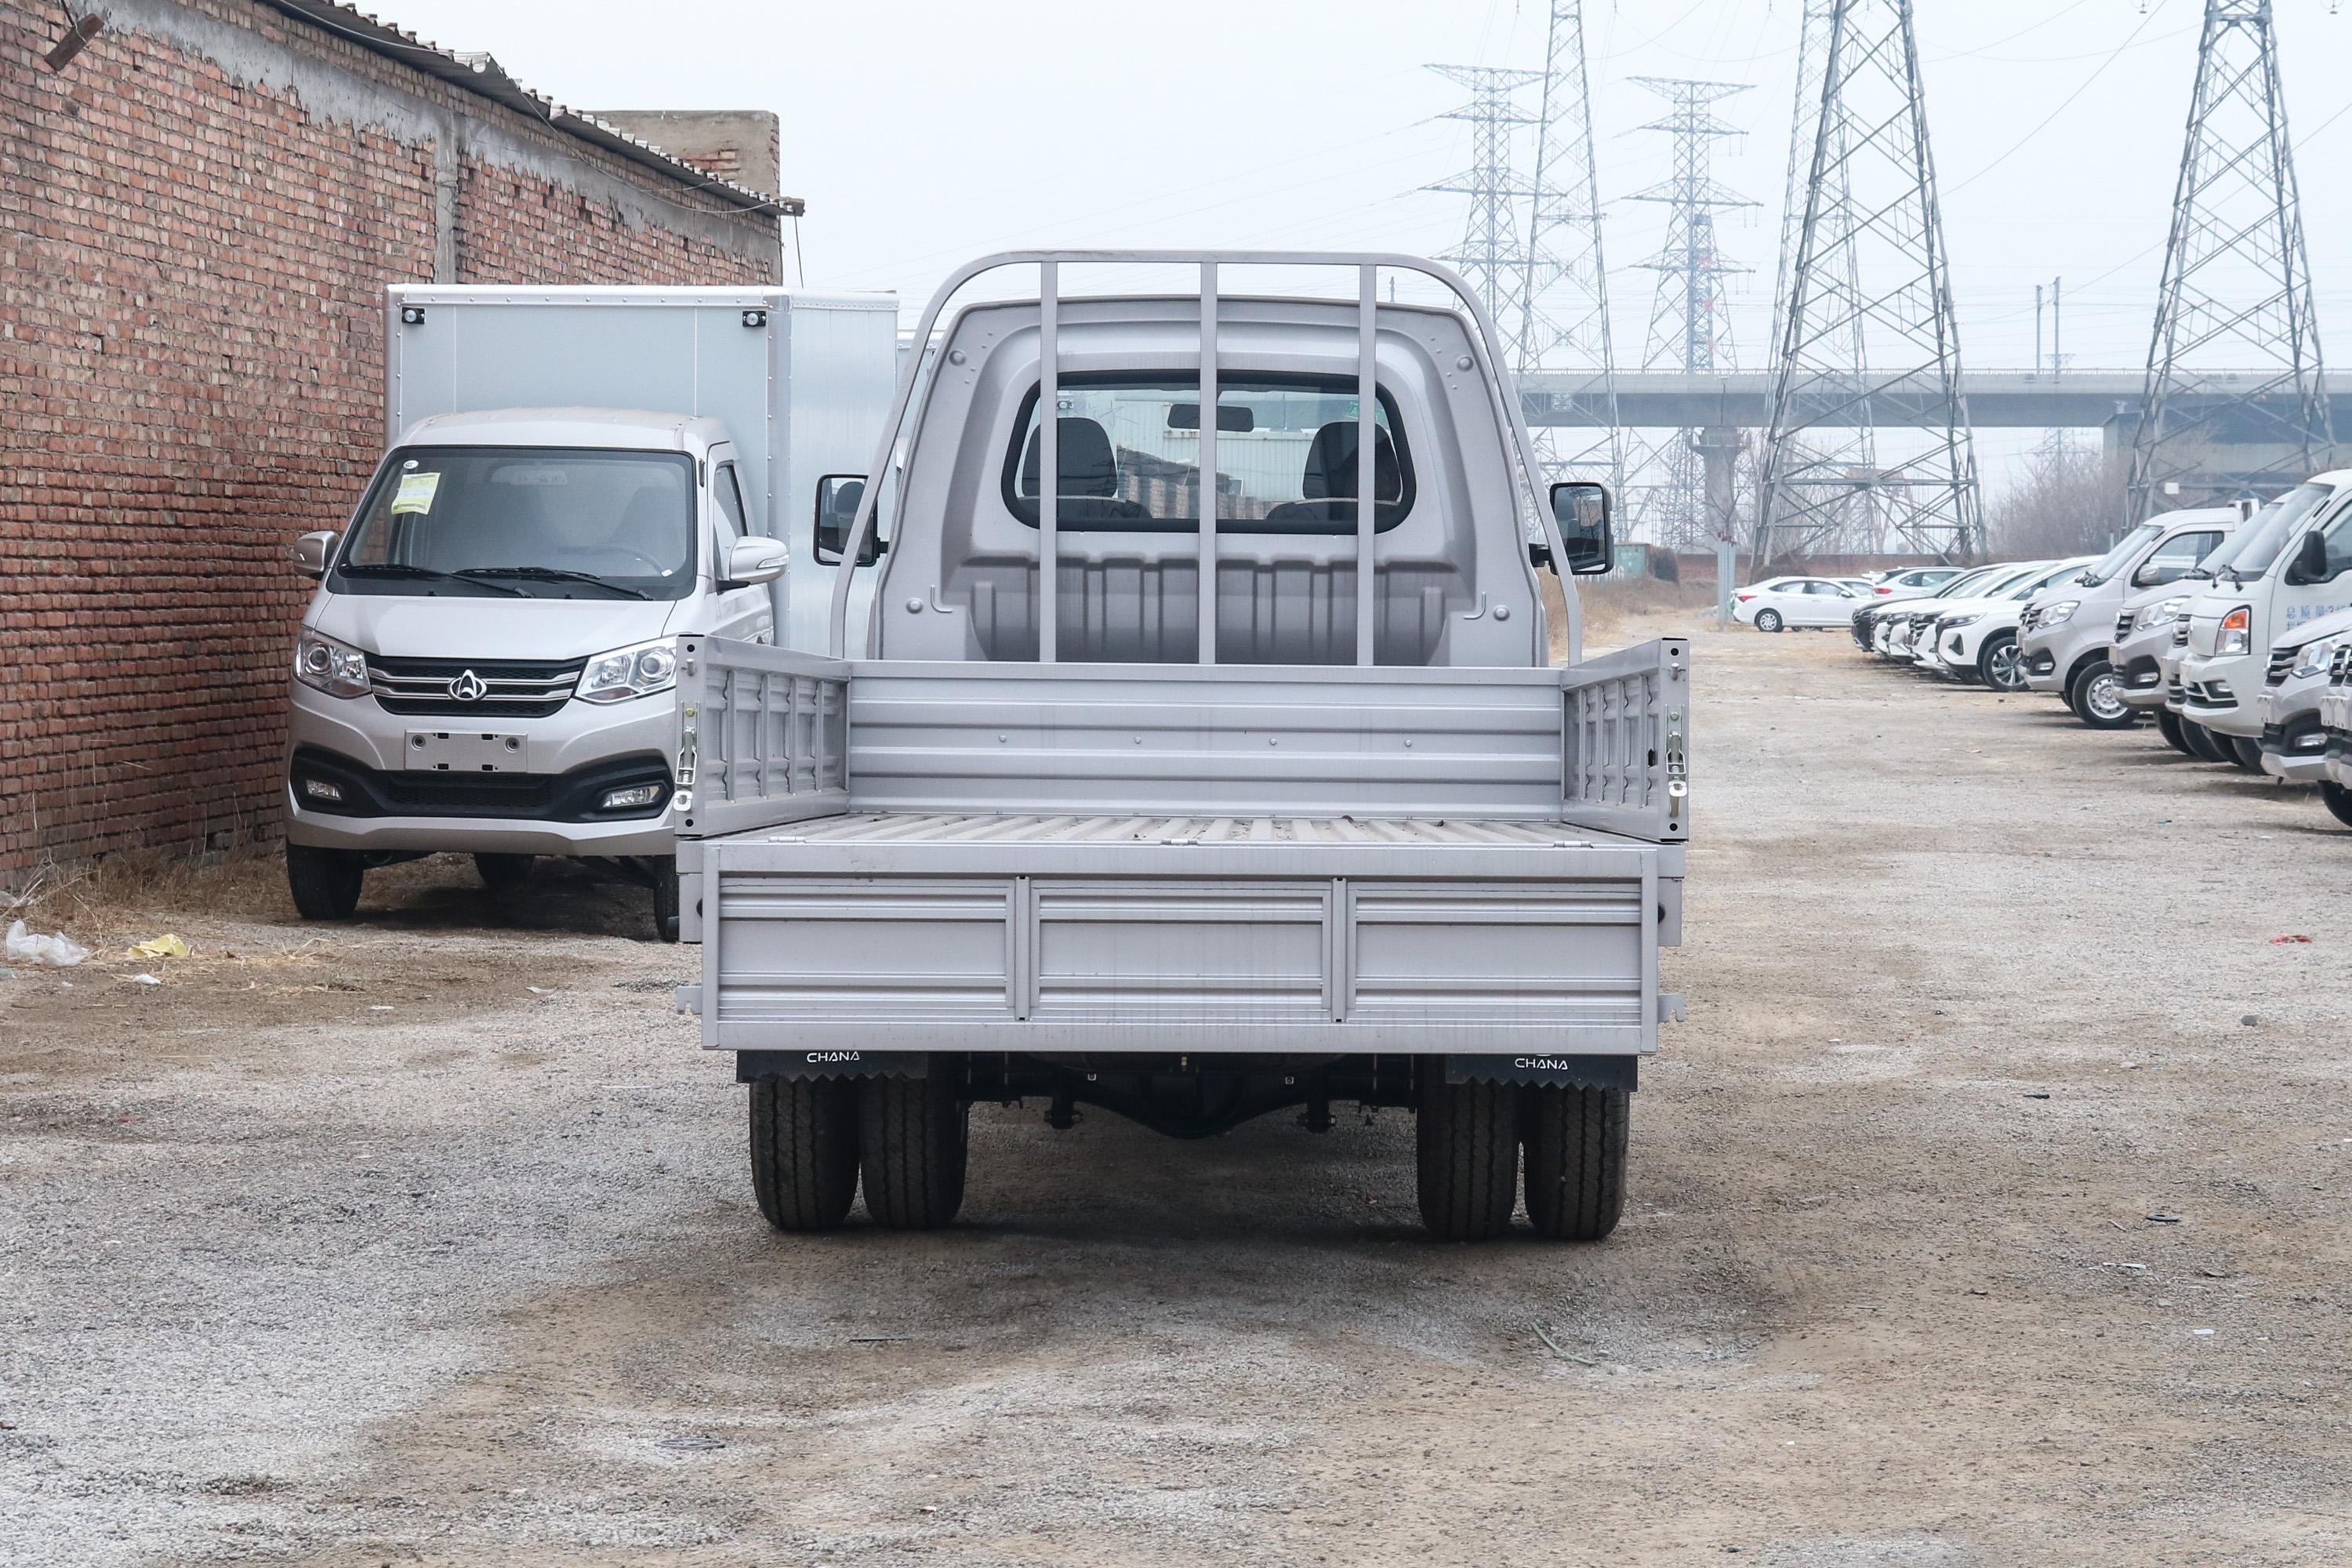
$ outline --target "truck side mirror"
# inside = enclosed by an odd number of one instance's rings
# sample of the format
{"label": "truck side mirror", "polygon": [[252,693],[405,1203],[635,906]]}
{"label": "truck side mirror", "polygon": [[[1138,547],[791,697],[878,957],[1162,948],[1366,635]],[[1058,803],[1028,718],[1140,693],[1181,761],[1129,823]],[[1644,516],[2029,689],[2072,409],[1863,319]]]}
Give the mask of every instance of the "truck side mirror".
{"label": "truck side mirror", "polygon": [[789,563],[789,549],[782,541],[755,537],[739,540],[730,546],[724,566],[724,580],[719,585],[722,591],[772,582],[783,574]]}
{"label": "truck side mirror", "polygon": [[2332,575],[2330,569],[2330,554],[2326,535],[2315,529],[2304,535],[2298,545],[2288,578],[2289,583],[2298,585],[2313,584],[2328,581]]}
{"label": "truck side mirror", "polygon": [[1605,487],[1592,482],[1572,481],[1552,485],[1549,494],[1554,519],[1560,533],[1569,572],[1576,576],[1608,574],[1613,564],[1610,496]]}
{"label": "truck side mirror", "polygon": [[[832,475],[818,480],[813,552],[818,563],[838,564],[865,493],[866,477],[862,475]],[[887,548],[881,537],[882,522],[878,504],[873,530],[856,561],[858,566],[874,564]]]}
{"label": "truck side mirror", "polygon": [[314,578],[322,577],[326,571],[339,535],[331,531],[316,531],[304,533],[294,540],[290,552],[293,561],[305,574]]}

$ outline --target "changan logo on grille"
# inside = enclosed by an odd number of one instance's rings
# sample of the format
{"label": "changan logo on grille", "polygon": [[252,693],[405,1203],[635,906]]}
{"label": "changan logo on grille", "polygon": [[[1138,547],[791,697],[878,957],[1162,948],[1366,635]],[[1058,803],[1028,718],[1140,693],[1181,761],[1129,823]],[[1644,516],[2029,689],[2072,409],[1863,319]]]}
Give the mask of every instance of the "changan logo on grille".
{"label": "changan logo on grille", "polygon": [[453,700],[467,702],[479,701],[488,693],[488,684],[471,669],[467,669],[448,684],[448,694]]}

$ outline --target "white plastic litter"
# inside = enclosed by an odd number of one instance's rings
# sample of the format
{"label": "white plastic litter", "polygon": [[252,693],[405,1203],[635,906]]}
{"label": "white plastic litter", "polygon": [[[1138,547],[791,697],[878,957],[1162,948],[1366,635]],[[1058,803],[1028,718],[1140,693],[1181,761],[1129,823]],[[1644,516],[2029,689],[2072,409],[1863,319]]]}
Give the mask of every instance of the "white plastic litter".
{"label": "white plastic litter", "polygon": [[20,918],[10,926],[5,941],[5,957],[14,962],[60,967],[78,964],[89,955],[89,951],[62,934],[40,935],[28,932],[26,923]]}

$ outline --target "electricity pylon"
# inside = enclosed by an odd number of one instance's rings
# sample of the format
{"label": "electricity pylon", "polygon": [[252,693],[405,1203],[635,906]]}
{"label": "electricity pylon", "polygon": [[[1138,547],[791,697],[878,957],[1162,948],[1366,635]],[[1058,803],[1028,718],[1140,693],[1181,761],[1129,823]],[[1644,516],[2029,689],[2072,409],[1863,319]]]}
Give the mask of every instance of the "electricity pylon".
{"label": "electricity pylon", "polygon": [[1533,428],[1539,461],[1552,477],[1573,472],[1602,476],[1622,497],[1624,475],[1623,442],[1616,399],[1615,373],[1580,0],[1556,0],[1551,8],[1531,195],[1515,358],[1517,371],[1563,373],[1572,378],[1565,395],[1552,394],[1553,414],[1581,404],[1599,423],[1574,429],[1539,419]]}
{"label": "electricity pylon", "polygon": [[[2133,447],[2126,520],[2246,492],[2271,497],[2332,463],[2334,443],[2270,0],[2207,0],[2194,88],[2146,376],[2143,416]],[[2221,439],[2240,451],[2250,445],[2267,449],[2225,472],[2211,459]],[[2260,373],[2220,382],[2204,373],[2223,366]]]}
{"label": "electricity pylon", "polygon": [[1519,203],[1532,194],[1532,184],[1513,172],[1510,143],[1517,128],[1538,123],[1518,103],[1514,94],[1522,87],[1545,79],[1544,73],[1471,66],[1433,65],[1426,68],[1471,89],[1472,101],[1439,117],[1465,121],[1473,127],[1473,157],[1469,169],[1421,189],[1468,195],[1470,204],[1463,244],[1439,257],[1454,267],[1507,342],[1518,341],[1518,325],[1513,307],[1522,300],[1529,258],[1528,231],[1517,216]]}
{"label": "electricity pylon", "polygon": [[[1750,269],[1725,258],[1717,243],[1716,214],[1758,204],[1711,177],[1713,143],[1744,132],[1713,114],[1711,104],[1748,89],[1748,84],[1644,77],[1630,79],[1667,100],[1667,114],[1643,127],[1673,137],[1674,169],[1668,181],[1631,195],[1629,199],[1662,203],[1670,209],[1666,240],[1660,251],[1637,265],[1658,273],[1643,368],[1668,368],[1699,374],[1734,363],[1735,355],[1723,294],[1723,279]],[[1676,547],[1709,545],[1727,526],[1731,500],[1726,486],[1708,495],[1698,429],[1676,430],[1649,454],[1653,468],[1636,516],[1662,542]],[[1729,474],[1728,464],[1718,464],[1718,475]]]}
{"label": "electricity pylon", "polygon": [[[1822,0],[1820,103],[1797,110],[1813,121],[1802,214],[1779,308],[1773,404],[1759,485],[1756,563],[1806,552],[1849,531],[1853,498],[1865,495],[1876,511],[1877,543],[1964,561],[1981,552],[1983,537],[1979,482],[1966,403],[1959,385],[1960,360],[1910,0]],[[1876,451],[1869,468],[1856,468],[1851,430],[1870,428]],[[1899,455],[1889,455],[1898,426],[1916,428]]]}

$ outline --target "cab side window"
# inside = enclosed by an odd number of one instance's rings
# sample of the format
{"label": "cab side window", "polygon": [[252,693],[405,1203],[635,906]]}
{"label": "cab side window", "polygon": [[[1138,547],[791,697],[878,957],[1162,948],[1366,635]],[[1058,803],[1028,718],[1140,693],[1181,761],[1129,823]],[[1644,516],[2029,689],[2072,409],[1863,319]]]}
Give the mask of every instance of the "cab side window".
{"label": "cab side window", "polygon": [[2161,543],[2135,574],[2132,580],[2134,586],[2150,586],[2171,583],[2180,578],[2221,542],[2219,531],[2200,531],[2178,535]]}

